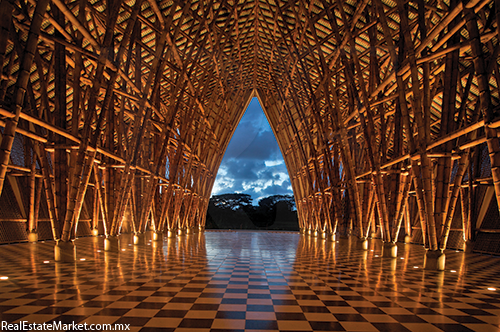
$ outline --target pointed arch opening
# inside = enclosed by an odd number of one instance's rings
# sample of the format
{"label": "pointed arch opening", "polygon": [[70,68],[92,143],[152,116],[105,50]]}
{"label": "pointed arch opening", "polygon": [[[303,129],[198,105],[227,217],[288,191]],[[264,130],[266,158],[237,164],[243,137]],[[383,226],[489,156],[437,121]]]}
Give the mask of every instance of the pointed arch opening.
{"label": "pointed arch opening", "polygon": [[246,105],[246,108],[232,135],[217,172],[217,176],[212,189],[211,198],[207,215],[207,228],[271,229],[298,230],[298,225],[293,190],[287,168],[277,139],[257,95],[253,93]]}

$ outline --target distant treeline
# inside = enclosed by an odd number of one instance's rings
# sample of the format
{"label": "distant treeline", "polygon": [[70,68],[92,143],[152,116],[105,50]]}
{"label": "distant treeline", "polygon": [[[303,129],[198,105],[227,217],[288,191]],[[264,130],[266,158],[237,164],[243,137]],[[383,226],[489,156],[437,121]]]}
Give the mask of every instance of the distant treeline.
{"label": "distant treeline", "polygon": [[295,205],[294,197],[290,195],[274,195],[260,199],[257,206],[253,206],[251,196],[247,194],[232,193],[230,194],[214,195],[210,200],[207,214],[206,229],[258,229],[281,230],[298,230],[298,220]]}

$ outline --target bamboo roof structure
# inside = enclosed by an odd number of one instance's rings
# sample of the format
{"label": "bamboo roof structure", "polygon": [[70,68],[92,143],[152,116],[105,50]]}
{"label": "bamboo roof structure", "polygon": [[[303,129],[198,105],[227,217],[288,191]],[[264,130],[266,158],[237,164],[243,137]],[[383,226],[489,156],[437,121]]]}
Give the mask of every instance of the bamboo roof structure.
{"label": "bamboo roof structure", "polygon": [[160,232],[203,228],[210,194],[223,154],[251,98],[258,97],[276,136],[291,178],[302,230],[327,233],[352,232],[362,238],[372,235],[393,243],[406,234],[432,250],[444,250],[451,235],[454,248],[476,238],[479,233],[493,234],[492,241],[498,243],[500,188],[499,100],[500,2],[491,0],[426,0],[404,1],[378,0],[342,1],[338,0],[292,1],[258,0],[187,1],[155,0],[0,0],[0,123],[2,127],[0,151],[0,208],[6,212],[13,200],[16,212],[0,214],[1,222],[20,220],[27,224],[28,233],[37,233],[38,218],[49,220],[52,238],[67,241],[76,236],[78,225],[87,222],[87,229],[117,237],[126,222],[128,229],[139,234],[149,229]]}

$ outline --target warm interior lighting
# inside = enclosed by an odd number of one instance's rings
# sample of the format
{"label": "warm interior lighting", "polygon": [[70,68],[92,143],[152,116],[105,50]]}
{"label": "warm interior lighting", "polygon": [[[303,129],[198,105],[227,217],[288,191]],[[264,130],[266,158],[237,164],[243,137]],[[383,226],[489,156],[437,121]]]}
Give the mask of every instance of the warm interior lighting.
{"label": "warm interior lighting", "polygon": [[496,288],[490,287],[487,289],[491,291],[496,291]]}
{"label": "warm interior lighting", "polygon": [[51,262],[47,260],[42,263],[48,264],[46,263],[50,263]]}
{"label": "warm interior lighting", "polygon": [[82,261],[83,261],[87,260],[84,258],[79,259]]}
{"label": "warm interior lighting", "polygon": [[419,267],[417,266],[412,267],[416,269]]}
{"label": "warm interior lighting", "polygon": [[6,276],[2,276],[1,275],[0,280],[8,280],[8,277]]}
{"label": "warm interior lighting", "polygon": [[452,270],[449,272],[456,273],[456,270]]}

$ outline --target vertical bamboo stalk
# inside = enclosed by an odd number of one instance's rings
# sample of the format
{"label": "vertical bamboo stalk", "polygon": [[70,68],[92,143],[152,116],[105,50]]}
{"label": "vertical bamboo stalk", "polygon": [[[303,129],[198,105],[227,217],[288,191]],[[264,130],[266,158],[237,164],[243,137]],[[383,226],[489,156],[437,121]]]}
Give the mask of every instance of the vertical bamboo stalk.
{"label": "vertical bamboo stalk", "polygon": [[34,146],[37,154],[41,164],[43,178],[47,203],[53,238],[54,240],[58,240],[59,236],[57,220],[56,215],[54,191],[53,189],[49,164],[47,158],[46,152],[42,145],[38,144]]}
{"label": "vertical bamboo stalk", "polygon": [[106,236],[110,236],[110,226],[109,220],[107,216],[107,206],[105,203],[105,195],[104,190],[102,187],[102,180],[97,164],[93,165],[94,170],[95,184],[95,188],[97,191],[97,195],[99,203],[101,214],[101,216],[103,220],[103,224],[104,232]]}
{"label": "vertical bamboo stalk", "polygon": [[426,208],[424,200],[422,181],[419,177],[421,173],[420,166],[416,160],[411,160],[412,170],[412,175],[416,194],[416,198],[421,228],[423,239],[423,244],[425,248],[428,248],[429,242],[427,235],[427,219]]}
{"label": "vertical bamboo stalk", "polygon": [[397,206],[395,215],[394,216],[394,220],[396,225],[395,230],[393,237],[393,242],[397,241],[403,220],[405,208],[405,204],[407,203],[408,199],[409,190],[411,185],[411,174],[401,174],[402,177],[404,177],[400,184],[400,192],[398,195],[398,199],[396,205]]}
{"label": "vertical bamboo stalk", "polygon": [[138,201],[137,192],[137,188],[136,186],[132,186],[130,195],[131,199],[129,200],[130,208],[131,223],[134,234],[138,232],[139,225],[138,224],[139,220],[138,215],[138,209],[140,209],[140,204],[138,204],[137,199]]}
{"label": "vertical bamboo stalk", "polygon": [[367,221],[365,237],[367,238],[369,237],[372,220],[375,208],[376,202],[375,192],[374,190],[370,190],[370,195],[368,201],[368,207],[366,213],[366,217]]}
{"label": "vertical bamboo stalk", "polygon": [[[410,215],[410,207],[409,203],[410,203],[408,196],[405,201],[404,206],[405,212],[404,210],[405,228],[405,235],[411,238],[413,232],[412,231],[412,225]],[[411,188],[411,184],[410,182],[410,186]]]}
{"label": "vertical bamboo stalk", "polygon": [[92,219],[92,229],[94,230],[98,230],[99,214],[99,202],[98,191],[97,187],[98,185],[97,182],[94,186],[93,193],[93,200]]}
{"label": "vertical bamboo stalk", "polygon": [[455,175],[453,191],[452,190],[451,198],[442,232],[441,231],[440,247],[441,251],[445,249],[448,240],[452,222],[454,216],[455,208],[462,182],[463,177],[468,166],[469,160],[469,153],[465,153],[460,156],[457,174]]}
{"label": "vertical bamboo stalk", "polygon": [[35,203],[34,218],[35,224],[36,229],[38,229],[38,223],[40,206],[42,189],[42,179],[39,178],[37,181],[36,186],[37,190],[36,191]]}
{"label": "vertical bamboo stalk", "polygon": [[461,206],[462,218],[462,235],[464,242],[466,242],[470,239],[469,236],[469,229],[468,208],[469,210],[467,199],[467,195],[464,188],[462,186],[460,189]]}
{"label": "vertical bamboo stalk", "polygon": [[36,186],[36,160],[35,153],[36,152],[32,151],[31,158],[32,158],[30,170],[29,183],[29,209],[28,224],[28,228],[29,232],[36,232],[37,228],[36,220],[35,215],[35,198],[36,192],[35,194]]}

